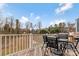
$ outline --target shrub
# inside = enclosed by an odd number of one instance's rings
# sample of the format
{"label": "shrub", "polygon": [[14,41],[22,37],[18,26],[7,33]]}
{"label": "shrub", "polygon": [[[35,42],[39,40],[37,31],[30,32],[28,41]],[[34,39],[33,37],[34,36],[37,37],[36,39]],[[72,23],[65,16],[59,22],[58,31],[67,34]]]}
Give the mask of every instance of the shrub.
{"label": "shrub", "polygon": [[40,34],[44,34],[49,33],[49,31],[45,29],[41,29],[43,30],[40,30]]}

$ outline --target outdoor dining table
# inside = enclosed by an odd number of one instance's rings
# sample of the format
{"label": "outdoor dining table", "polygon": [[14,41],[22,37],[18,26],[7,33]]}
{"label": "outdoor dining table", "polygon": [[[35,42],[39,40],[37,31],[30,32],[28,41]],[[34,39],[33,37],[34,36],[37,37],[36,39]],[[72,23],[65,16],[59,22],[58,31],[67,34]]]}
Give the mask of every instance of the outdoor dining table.
{"label": "outdoor dining table", "polygon": [[[70,43],[75,47],[77,46],[79,41],[79,37],[75,37],[76,39],[77,40],[78,40],[76,44],[76,46],[71,42],[73,41],[70,42],[69,39],[59,39],[58,36],[48,36],[48,40],[50,37],[50,40],[54,40],[51,38],[55,38],[56,40],[56,45],[57,51],[54,53],[59,54],[60,53],[59,50],[60,52],[59,47],[59,43],[63,43],[61,44],[65,46],[63,47],[66,48],[65,45],[66,47],[68,43]],[[77,55],[73,47],[71,45],[72,50],[74,51],[75,55]],[[76,50],[78,52],[77,48],[75,48]],[[71,37],[73,36],[69,36],[67,37]],[[65,44],[64,45],[64,43],[65,43]]]}

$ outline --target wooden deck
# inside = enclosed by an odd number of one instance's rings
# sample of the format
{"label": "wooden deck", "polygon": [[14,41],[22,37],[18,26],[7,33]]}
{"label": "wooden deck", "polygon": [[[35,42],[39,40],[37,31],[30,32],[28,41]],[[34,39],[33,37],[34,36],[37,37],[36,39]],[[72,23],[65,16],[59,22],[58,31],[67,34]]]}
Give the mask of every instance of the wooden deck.
{"label": "wooden deck", "polygon": [[[22,51],[20,51],[9,56],[43,56],[43,54],[45,50],[43,49],[41,49],[41,44],[40,46],[34,47],[30,49],[26,49]],[[65,56],[75,56],[74,51],[73,53],[72,49],[68,49],[68,50],[65,54]],[[59,56],[52,53],[48,52],[49,53],[45,56]],[[79,52],[79,43],[77,47],[78,49]],[[78,56],[79,56],[79,54],[76,52]],[[53,49],[52,50],[53,52]]]}

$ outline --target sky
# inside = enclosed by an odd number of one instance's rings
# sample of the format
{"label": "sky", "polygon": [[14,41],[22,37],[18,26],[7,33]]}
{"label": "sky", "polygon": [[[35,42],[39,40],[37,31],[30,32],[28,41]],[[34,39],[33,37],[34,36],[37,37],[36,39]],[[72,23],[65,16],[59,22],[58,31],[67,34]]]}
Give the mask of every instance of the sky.
{"label": "sky", "polygon": [[77,2],[76,4],[70,3],[10,3],[6,4],[6,3],[1,4],[0,2],[0,16],[12,16],[16,19],[13,20],[19,19],[19,20],[22,24],[23,25],[27,22],[29,22],[27,21],[34,23],[32,24],[37,24],[40,20],[42,24],[42,27],[47,27],[51,25],[58,24],[61,22],[65,22],[65,23],[69,22],[73,22],[71,23],[75,22],[75,21],[79,16],[79,5]]}

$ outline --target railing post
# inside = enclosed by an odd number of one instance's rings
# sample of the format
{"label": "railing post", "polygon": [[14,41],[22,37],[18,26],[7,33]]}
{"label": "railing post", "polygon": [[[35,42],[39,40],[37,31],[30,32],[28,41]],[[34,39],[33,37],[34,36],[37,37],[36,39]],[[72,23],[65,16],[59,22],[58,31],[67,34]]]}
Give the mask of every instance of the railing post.
{"label": "railing post", "polygon": [[0,36],[0,57],[2,54],[2,36]]}
{"label": "railing post", "polygon": [[32,38],[33,40],[32,35],[34,34],[30,33],[29,40],[29,48],[32,48]]}

